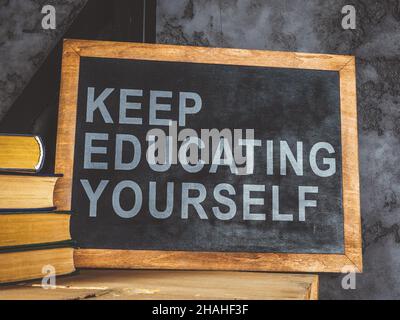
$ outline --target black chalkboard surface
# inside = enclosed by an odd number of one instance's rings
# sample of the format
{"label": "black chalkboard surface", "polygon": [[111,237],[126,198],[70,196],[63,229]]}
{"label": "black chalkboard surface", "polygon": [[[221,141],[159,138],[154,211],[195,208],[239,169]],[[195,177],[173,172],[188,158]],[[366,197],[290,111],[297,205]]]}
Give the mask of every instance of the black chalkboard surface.
{"label": "black chalkboard surface", "polygon": [[[357,232],[347,230],[348,210],[345,206],[349,187],[346,180],[349,175],[344,154],[348,148],[347,128],[343,127],[344,101],[343,70],[322,60],[320,67],[296,68],[284,62],[261,64],[245,60],[235,63],[222,59],[217,63],[203,52],[203,61],[172,53],[168,59],[165,53],[171,48],[187,52],[190,48],[171,46],[150,59],[132,50],[130,58],[121,53],[98,53],[98,43],[95,53],[78,56],[79,68],[74,73],[75,108],[72,114],[60,114],[59,135],[68,128],[73,142],[70,149],[74,159],[69,164],[68,204],[74,213],[71,220],[71,233],[79,248],[82,263],[91,265],[129,267],[185,267],[185,261],[197,253],[234,255],[253,254],[245,259],[280,257],[301,259],[290,266],[289,262],[260,265],[246,261],[239,269],[332,271],[342,265],[341,261],[321,266],[320,260],[341,259],[350,253],[349,241]],[[134,258],[120,258],[124,252],[142,254],[158,252],[171,253],[166,262]],[[113,264],[105,255],[103,265],[96,253],[119,252]],[[208,262],[205,268],[228,268],[216,260]],[[174,253],[179,253],[184,260],[170,262]],[[188,262],[185,268],[202,268],[198,263]],[[66,117],[73,117],[73,126],[64,126]],[[66,190],[61,186],[56,198]],[[294,266],[303,260],[305,267]],[[58,160],[63,152],[59,146]],[[359,248],[356,240],[351,246]]]}

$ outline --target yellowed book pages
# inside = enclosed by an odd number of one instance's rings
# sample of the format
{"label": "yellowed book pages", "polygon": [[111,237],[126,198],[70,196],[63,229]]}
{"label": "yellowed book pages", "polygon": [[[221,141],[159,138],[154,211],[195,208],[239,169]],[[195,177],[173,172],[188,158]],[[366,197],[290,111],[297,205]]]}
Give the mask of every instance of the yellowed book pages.
{"label": "yellowed book pages", "polygon": [[57,275],[69,274],[75,270],[73,262],[73,248],[69,247],[55,248],[48,248],[44,247],[37,250],[31,250],[11,252],[0,252],[0,283],[15,282],[25,280],[41,278],[46,274],[46,270],[42,267],[51,265],[54,269]]}
{"label": "yellowed book pages", "polygon": [[0,135],[0,169],[5,170],[26,170],[36,172],[40,170],[43,164],[44,158],[44,148],[41,140],[38,136],[12,135]]}
{"label": "yellowed book pages", "polygon": [[0,213],[0,247],[11,246],[46,243],[62,241],[71,239],[70,232],[70,213],[61,213],[40,212],[30,213],[32,212],[23,213],[17,212],[19,213]]}
{"label": "yellowed book pages", "polygon": [[52,176],[21,174],[2,173],[0,176],[0,209],[27,209],[50,208],[54,207],[53,200],[53,192],[58,176]]}

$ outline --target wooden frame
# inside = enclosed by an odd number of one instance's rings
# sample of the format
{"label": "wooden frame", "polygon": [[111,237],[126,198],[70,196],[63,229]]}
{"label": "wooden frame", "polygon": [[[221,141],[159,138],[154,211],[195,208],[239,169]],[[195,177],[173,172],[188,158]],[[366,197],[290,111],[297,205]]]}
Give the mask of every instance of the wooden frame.
{"label": "wooden frame", "polygon": [[75,262],[77,267],[97,267],[168,269],[248,270],[262,271],[319,272],[342,272],[345,266],[357,272],[362,272],[361,222],[360,217],[359,189],[358,144],[355,69],[355,60],[353,56],[253,50],[164,45],[77,40],[64,40],[56,156],[56,173],[62,173],[63,177],[58,181],[55,193],[55,204],[59,210],[71,210],[74,149],[80,57],[92,57],[187,62],[306,69],[338,71],[340,78],[340,104],[341,126],[344,227],[344,254],[298,254],[286,253],[204,252],[143,250],[128,250],[79,249],[75,250]]}

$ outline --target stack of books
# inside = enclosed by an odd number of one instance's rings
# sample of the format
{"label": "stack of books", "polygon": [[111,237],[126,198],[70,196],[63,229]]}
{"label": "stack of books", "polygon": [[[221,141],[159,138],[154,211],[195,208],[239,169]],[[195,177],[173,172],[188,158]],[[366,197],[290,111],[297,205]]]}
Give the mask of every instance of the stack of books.
{"label": "stack of books", "polygon": [[56,276],[74,272],[73,255],[73,250],[69,228],[70,222],[70,213],[55,211],[53,196],[55,185],[59,176],[55,175],[47,175],[39,173],[44,161],[44,146],[39,136],[15,135],[0,135],[0,283],[6,283],[47,277],[50,269]]}

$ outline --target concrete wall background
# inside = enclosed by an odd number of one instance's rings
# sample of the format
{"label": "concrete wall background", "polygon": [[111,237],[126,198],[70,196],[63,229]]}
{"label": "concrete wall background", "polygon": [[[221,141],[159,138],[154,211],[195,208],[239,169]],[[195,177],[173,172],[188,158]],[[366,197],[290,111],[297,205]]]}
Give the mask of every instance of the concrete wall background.
{"label": "concrete wall background", "polygon": [[[31,78],[43,62],[50,51],[67,29],[87,0],[0,0],[0,121]],[[56,10],[56,30],[43,30],[41,23],[42,19],[41,8],[47,4],[55,6]]]}
{"label": "concrete wall background", "polygon": [[[365,272],[357,277],[357,290],[345,290],[341,289],[341,275],[322,275],[320,283],[320,297],[324,299],[342,298],[347,299],[361,298],[368,299],[400,298],[400,237],[399,233],[400,213],[400,40],[400,0],[373,1],[369,0],[346,1],[336,0],[159,0],[157,11],[157,41],[161,43],[190,44],[195,45],[331,53],[353,54],[357,56],[357,79],[360,147],[361,205],[362,210]],[[46,56],[79,12],[86,0],[0,0],[0,120],[18,96]],[[42,31],[40,8],[46,4],[54,4],[57,10],[57,31]],[[353,31],[341,29],[341,8],[346,4],[353,4],[357,10],[357,29]]]}
{"label": "concrete wall background", "polygon": [[[324,53],[353,54],[357,56],[357,87],[359,120],[361,199],[363,229],[364,273],[356,278],[356,290],[343,290],[341,286],[342,275],[322,275],[320,282],[320,298],[325,299],[371,299],[400,298],[400,239],[399,232],[400,210],[400,44],[400,1],[385,0],[381,1],[295,0],[175,0],[165,1],[159,0],[157,10],[157,41],[161,43],[186,44],[196,45]],[[357,30],[342,30],[341,25],[342,16],[341,9],[346,4],[355,5],[357,12]]]}

